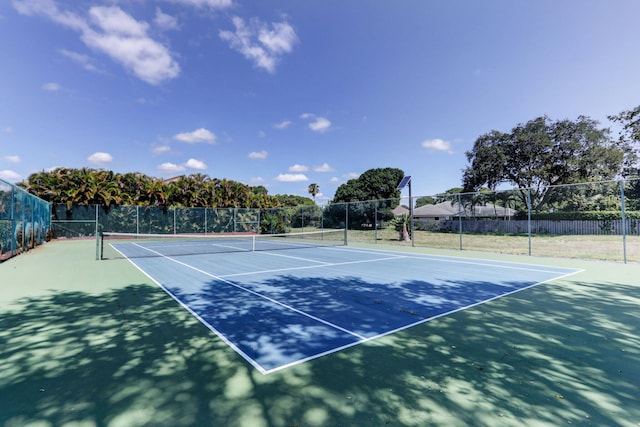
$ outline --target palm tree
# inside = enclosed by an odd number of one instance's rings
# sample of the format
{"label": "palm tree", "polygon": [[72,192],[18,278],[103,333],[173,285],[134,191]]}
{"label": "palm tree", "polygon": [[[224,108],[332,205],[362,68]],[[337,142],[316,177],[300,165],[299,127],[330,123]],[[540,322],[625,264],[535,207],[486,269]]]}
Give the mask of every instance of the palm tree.
{"label": "palm tree", "polygon": [[313,183],[308,186],[308,193],[311,194],[315,203],[315,198],[316,196],[319,192],[319,185],[315,183]]}
{"label": "palm tree", "polygon": [[399,240],[406,242],[411,241],[411,237],[408,231],[408,227],[411,222],[410,216],[405,213],[399,216],[394,217],[389,223],[395,228],[395,230],[399,232]]}

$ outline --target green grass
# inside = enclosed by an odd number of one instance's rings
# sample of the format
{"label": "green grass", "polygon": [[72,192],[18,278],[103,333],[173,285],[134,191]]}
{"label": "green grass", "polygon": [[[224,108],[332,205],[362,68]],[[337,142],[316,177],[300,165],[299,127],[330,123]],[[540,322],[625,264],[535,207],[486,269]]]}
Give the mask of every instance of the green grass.
{"label": "green grass", "polygon": [[[540,256],[618,261],[624,260],[623,237],[618,235],[546,235],[538,234],[531,237],[531,255]],[[469,250],[520,255],[529,255],[529,238],[525,235],[469,234],[443,233],[416,231],[414,246],[438,249]],[[350,242],[377,243],[411,246],[411,242],[399,242],[398,237],[398,232],[390,228],[376,231],[369,231],[353,230],[349,231],[348,236]],[[640,262],[640,236],[627,236],[626,240],[627,252],[627,262]]]}

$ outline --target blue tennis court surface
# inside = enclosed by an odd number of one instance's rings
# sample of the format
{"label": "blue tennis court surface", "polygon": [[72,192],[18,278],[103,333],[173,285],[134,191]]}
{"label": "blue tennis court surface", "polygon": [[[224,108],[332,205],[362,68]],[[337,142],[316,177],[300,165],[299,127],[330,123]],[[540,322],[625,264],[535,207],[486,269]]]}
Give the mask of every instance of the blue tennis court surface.
{"label": "blue tennis court surface", "polygon": [[[534,265],[337,247],[290,249],[267,252],[246,252],[180,256],[162,256],[157,247],[149,247],[154,256],[129,258],[132,262],[257,369],[265,374],[407,328],[434,318],[482,303],[541,283],[577,272],[571,269]],[[115,243],[113,247],[126,256],[129,244]],[[135,250],[139,252],[141,245],[136,243]]]}

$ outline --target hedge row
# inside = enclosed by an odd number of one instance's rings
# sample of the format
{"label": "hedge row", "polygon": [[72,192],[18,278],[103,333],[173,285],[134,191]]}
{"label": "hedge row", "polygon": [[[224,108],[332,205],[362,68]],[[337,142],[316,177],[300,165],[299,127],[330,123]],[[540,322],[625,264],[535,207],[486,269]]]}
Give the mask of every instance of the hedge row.
{"label": "hedge row", "polygon": [[[556,212],[551,212],[531,213],[531,220],[554,220],[558,221],[569,220],[588,220],[597,221],[620,220],[622,219],[622,215],[621,211],[578,211],[574,212],[564,211],[560,211]],[[625,211],[625,219],[640,219],[640,211]],[[526,212],[519,212],[516,219],[527,219],[527,215]]]}

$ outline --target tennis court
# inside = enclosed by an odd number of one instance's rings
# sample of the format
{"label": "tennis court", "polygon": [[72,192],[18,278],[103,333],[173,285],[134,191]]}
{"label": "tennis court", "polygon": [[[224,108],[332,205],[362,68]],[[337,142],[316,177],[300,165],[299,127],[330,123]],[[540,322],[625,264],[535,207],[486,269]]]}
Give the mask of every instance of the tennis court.
{"label": "tennis court", "polygon": [[387,251],[356,249],[337,245],[344,241],[344,230],[326,232],[265,236],[172,236],[167,237],[131,235],[128,242],[121,233],[105,243],[128,259],[257,369],[265,374],[414,326],[423,322],[549,281],[579,272],[574,269],[447,257],[401,254]]}
{"label": "tennis court", "polygon": [[636,397],[640,391],[640,302],[640,265],[405,248],[401,251],[382,245],[343,245],[339,237],[270,242],[265,251],[254,239],[200,242],[205,248],[164,239],[139,239],[129,242],[123,237],[103,242],[103,261],[95,261],[95,241],[54,241],[0,265],[0,364],[0,425],[9,426],[320,426],[521,426],[591,425],[636,426],[640,420]]}

